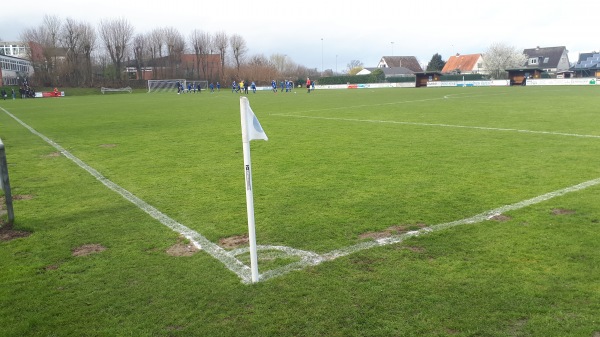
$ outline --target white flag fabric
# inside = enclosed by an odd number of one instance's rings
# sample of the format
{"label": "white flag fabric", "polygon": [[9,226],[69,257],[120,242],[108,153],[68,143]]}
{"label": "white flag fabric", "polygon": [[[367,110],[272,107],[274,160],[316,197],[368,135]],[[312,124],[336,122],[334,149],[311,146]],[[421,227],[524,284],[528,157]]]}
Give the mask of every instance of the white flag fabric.
{"label": "white flag fabric", "polygon": [[247,97],[241,96],[240,99],[241,115],[242,129],[242,133],[243,141],[258,140],[268,140],[268,138],[254,113],[251,108]]}

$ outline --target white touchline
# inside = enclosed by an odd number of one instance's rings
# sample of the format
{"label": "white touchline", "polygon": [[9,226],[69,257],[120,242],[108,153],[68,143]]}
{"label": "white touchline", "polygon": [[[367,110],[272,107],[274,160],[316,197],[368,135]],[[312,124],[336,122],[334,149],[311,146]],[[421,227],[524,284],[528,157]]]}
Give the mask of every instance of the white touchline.
{"label": "white touchline", "polygon": [[[291,256],[298,256],[300,260],[278,268],[261,273],[259,281],[265,281],[282,275],[327,261],[331,261],[363,250],[402,242],[408,238],[461,225],[478,223],[488,220],[496,215],[530,206],[565,194],[582,190],[600,184],[600,177],[575,185],[512,204],[503,206],[460,220],[434,225],[406,233],[372,241],[367,241],[321,254],[297,249],[291,247],[262,245],[257,247],[260,251],[274,250],[283,252]],[[237,259],[236,256],[249,253],[249,248],[244,248],[228,251],[213,243],[197,232],[177,222],[105,177],[97,171],[76,157],[59,145],[34,129],[3,108],[0,107],[5,113],[31,132],[41,138],[94,177],[108,188],[119,194],[145,212],[164,225],[187,238],[197,247],[204,250],[222,263],[233,272],[246,284],[252,283],[250,268]],[[600,138],[600,136],[573,135],[571,136]],[[568,134],[546,132],[532,132],[565,135],[572,135]],[[512,129],[491,129],[517,131]],[[420,123],[403,123],[421,125]],[[305,117],[303,116],[290,116],[294,117]]]}
{"label": "white touchline", "polygon": [[37,131],[3,108],[0,108],[7,114],[24,127],[34,134],[41,138],[61,153],[80,167],[85,170],[107,187],[120,195],[157,220],[164,225],[188,239],[198,248],[204,250],[212,256],[223,263],[227,268],[239,276],[245,284],[251,282],[250,268],[237,259],[227,251],[210,241],[200,234],[174,220],[147,203],[105,177],[100,173],[76,157],[61,146]]}

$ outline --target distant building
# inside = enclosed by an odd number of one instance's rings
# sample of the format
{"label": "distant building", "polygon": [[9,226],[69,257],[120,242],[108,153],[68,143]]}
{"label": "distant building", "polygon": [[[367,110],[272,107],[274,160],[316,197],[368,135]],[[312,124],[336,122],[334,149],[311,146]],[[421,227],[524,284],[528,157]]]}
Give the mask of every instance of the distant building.
{"label": "distant building", "polygon": [[11,56],[19,58],[26,59],[27,57],[27,52],[28,46],[20,42],[9,41],[7,42],[0,42],[0,55]]}
{"label": "distant building", "polygon": [[400,68],[400,67],[408,69],[414,73],[419,72],[424,72],[416,57],[412,56],[383,56],[378,63],[377,68]]}
{"label": "distant building", "polygon": [[596,52],[589,53],[580,53],[578,61],[571,69],[575,74],[576,77],[595,77],[600,78],[600,53]]}
{"label": "distant building", "polygon": [[565,46],[553,47],[543,47],[545,48],[539,47],[524,50],[523,53],[527,58],[526,64],[523,66],[526,68],[541,69],[550,74],[555,74],[558,72],[563,72],[569,70],[570,66],[568,55],[568,51]]}
{"label": "distant building", "polygon": [[33,67],[30,61],[12,56],[0,55],[0,86],[19,85],[24,79],[32,76],[34,72]]}
{"label": "distant building", "polygon": [[441,72],[445,74],[477,74],[486,73],[483,65],[483,54],[469,54],[465,55],[457,54],[455,56],[451,56],[447,61]]}

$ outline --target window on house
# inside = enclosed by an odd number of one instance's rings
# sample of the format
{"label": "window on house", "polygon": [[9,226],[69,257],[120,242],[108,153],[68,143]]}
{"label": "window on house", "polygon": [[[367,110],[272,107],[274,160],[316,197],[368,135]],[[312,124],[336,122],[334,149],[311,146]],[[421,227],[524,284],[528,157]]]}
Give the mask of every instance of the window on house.
{"label": "window on house", "polygon": [[530,58],[529,60],[529,64],[536,64],[538,63],[538,59],[536,58]]}
{"label": "window on house", "polygon": [[549,61],[549,57],[545,57],[543,63],[548,63]]}

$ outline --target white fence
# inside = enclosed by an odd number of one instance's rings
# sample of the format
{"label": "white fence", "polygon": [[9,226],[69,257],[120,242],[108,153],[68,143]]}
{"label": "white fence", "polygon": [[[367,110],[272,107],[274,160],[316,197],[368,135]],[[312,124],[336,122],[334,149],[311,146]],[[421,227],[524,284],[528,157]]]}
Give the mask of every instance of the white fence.
{"label": "white fence", "polygon": [[568,78],[566,79],[527,79],[526,84],[528,86],[537,86],[558,85],[600,85],[600,80],[593,78]]}

